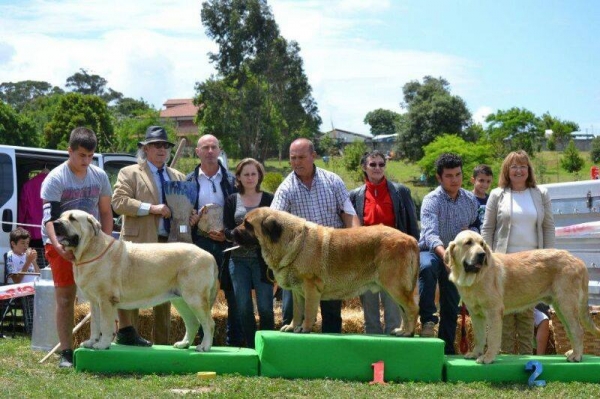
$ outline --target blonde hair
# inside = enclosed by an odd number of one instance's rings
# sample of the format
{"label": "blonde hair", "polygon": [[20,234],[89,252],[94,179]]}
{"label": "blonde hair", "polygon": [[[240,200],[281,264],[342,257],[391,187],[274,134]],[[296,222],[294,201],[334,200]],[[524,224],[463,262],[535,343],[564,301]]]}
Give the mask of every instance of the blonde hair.
{"label": "blonde hair", "polygon": [[533,167],[528,156],[527,152],[521,150],[510,152],[507,156],[506,156],[502,164],[499,179],[499,185],[502,189],[510,186],[510,169],[511,165],[516,164],[526,164],[528,168],[528,176],[526,181],[526,185],[528,188],[532,188],[536,187],[536,182]]}

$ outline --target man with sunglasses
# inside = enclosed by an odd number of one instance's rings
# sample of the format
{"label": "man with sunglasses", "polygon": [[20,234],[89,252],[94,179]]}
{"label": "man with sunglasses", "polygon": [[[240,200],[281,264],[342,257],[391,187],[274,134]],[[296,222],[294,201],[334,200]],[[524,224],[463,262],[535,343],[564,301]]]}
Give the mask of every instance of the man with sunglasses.
{"label": "man with sunglasses", "polygon": [[[123,221],[120,239],[137,243],[166,243],[169,236],[171,211],[164,198],[162,184],[167,181],[180,181],[185,179],[185,175],[178,171],[166,165],[174,144],[168,141],[167,133],[162,126],[150,126],[146,131],[145,140],[138,143],[138,164],[125,167],[119,172],[112,199],[112,207],[116,213],[123,216]],[[155,344],[170,345],[170,302],[153,307],[154,318],[153,340]],[[130,339],[125,335],[117,335],[117,343],[125,343]],[[131,317],[134,325],[137,324],[138,310],[132,310]],[[151,342],[145,341],[149,347]]]}
{"label": "man with sunglasses", "polygon": [[[409,189],[401,184],[389,181],[385,177],[386,157],[379,149],[364,154],[361,160],[361,166],[365,179],[365,184],[355,189],[350,192],[350,199],[358,215],[361,225],[368,226],[382,224],[395,228],[419,240],[419,230],[415,206]],[[364,315],[366,334],[390,334],[401,325],[401,313],[398,304],[384,291],[375,293],[368,291],[360,296]],[[384,327],[382,327],[380,316],[380,301],[384,310]]]}
{"label": "man with sunglasses", "polygon": [[[205,205],[214,204],[223,207],[228,196],[236,191],[235,186],[235,177],[224,167],[219,158],[221,151],[219,141],[214,135],[206,134],[199,138],[195,152],[201,161],[194,171],[187,175],[186,180],[195,182],[197,187],[197,194],[194,207],[195,211],[190,220],[190,225],[195,226],[201,218]],[[219,266],[219,272],[221,287],[224,291],[228,308],[228,315],[226,333],[226,346],[244,346],[244,341],[241,324],[238,314],[233,288],[229,274],[229,267],[223,263],[223,251],[229,245],[225,238],[224,230],[204,232],[192,227],[192,239],[195,244],[213,255]]]}

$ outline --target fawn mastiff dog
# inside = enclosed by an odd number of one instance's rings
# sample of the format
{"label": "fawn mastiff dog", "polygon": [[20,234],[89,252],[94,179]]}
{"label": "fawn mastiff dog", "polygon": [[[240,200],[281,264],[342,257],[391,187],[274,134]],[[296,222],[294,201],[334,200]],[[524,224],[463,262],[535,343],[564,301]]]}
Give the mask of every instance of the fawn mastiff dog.
{"label": "fawn mastiff dog", "polygon": [[419,270],[419,250],[415,239],[395,229],[383,225],[340,229],[321,226],[285,212],[263,207],[248,212],[243,223],[234,230],[235,241],[241,245],[260,244],[262,255],[280,285],[284,288],[292,291],[294,300],[292,325],[283,326],[280,331],[311,332],[315,321],[320,300],[344,299],[354,297],[370,289],[374,292],[384,290],[401,306],[403,325],[391,333],[397,336],[413,336],[418,310],[413,294],[415,289]]}
{"label": "fawn mastiff dog", "polygon": [[90,339],[82,343],[83,348],[109,349],[113,336],[114,322],[117,309],[131,309],[151,306],[170,301],[182,317],[186,330],[184,339],[174,344],[175,348],[188,348],[193,341],[200,325],[204,328],[204,336],[201,343],[196,347],[196,351],[209,351],[212,345],[214,330],[214,322],[211,316],[211,309],[216,297],[218,287],[217,278],[218,274],[216,262],[212,255],[192,244],[181,243],[155,244],[138,244],[117,240],[102,232],[100,223],[90,214],[77,210],[65,211],[53,224],[59,241],[65,248],[73,251],[75,259],[73,265],[75,282],[90,301],[92,311]]}
{"label": "fawn mastiff dog", "polygon": [[[539,301],[552,305],[568,334],[572,348],[565,354],[569,362],[581,362],[583,353],[583,327],[597,337],[600,337],[600,329],[594,325],[588,311],[588,275],[585,263],[564,250],[548,249],[526,251],[509,254],[493,253],[480,235],[472,231],[461,231],[447,248],[444,261],[451,269],[450,279],[456,285],[462,299],[469,309],[475,336],[473,351],[466,354],[466,358],[477,359],[477,363],[492,363],[501,347],[502,315],[533,308]],[[486,344],[486,327],[487,329],[487,350],[483,351]]]}

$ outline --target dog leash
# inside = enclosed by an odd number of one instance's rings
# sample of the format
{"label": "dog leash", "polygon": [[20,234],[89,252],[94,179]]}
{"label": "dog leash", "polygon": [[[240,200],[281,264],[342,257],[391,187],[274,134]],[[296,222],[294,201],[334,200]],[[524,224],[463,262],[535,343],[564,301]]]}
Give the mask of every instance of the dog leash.
{"label": "dog leash", "polygon": [[114,238],[102,253],[96,257],[90,260],[83,262],[79,263],[75,263],[76,266],[79,266],[87,264],[95,261],[99,259],[105,255],[106,253],[116,241]]}
{"label": "dog leash", "polygon": [[464,303],[465,302],[462,302],[461,313],[461,331],[460,346],[460,350],[462,354],[466,354],[468,351],[469,347],[467,335],[466,330],[466,307]]}

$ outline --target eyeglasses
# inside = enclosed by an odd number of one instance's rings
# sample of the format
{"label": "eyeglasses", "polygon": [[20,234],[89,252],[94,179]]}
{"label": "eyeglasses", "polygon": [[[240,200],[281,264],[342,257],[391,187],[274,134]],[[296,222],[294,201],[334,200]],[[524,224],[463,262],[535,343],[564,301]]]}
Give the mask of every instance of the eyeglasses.
{"label": "eyeglasses", "polygon": [[387,165],[386,164],[382,162],[380,163],[371,162],[373,163],[369,163],[368,166],[372,168],[378,167],[383,168]]}
{"label": "eyeglasses", "polygon": [[519,170],[527,170],[528,168],[528,166],[526,165],[512,165],[511,164],[510,169],[514,171]]}
{"label": "eyeglasses", "polygon": [[148,143],[155,148],[160,149],[160,148],[169,149],[171,148],[171,145],[169,143],[165,142],[155,142],[151,143]]}

